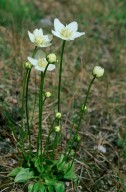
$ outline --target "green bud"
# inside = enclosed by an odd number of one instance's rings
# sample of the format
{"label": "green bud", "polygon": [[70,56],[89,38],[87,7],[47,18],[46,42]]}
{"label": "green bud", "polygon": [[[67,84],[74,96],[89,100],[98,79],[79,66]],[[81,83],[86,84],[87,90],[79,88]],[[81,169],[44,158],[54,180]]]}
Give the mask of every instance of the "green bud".
{"label": "green bud", "polygon": [[61,115],[62,116],[60,112],[57,112],[55,116],[57,119],[61,119]]}

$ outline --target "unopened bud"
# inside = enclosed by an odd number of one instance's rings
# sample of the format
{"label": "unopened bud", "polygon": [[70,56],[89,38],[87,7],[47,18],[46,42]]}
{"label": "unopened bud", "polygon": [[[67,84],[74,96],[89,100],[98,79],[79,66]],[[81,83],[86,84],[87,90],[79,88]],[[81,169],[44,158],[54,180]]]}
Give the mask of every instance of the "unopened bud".
{"label": "unopened bud", "polygon": [[52,64],[57,63],[57,58],[55,54],[54,53],[50,53],[47,57],[48,62]]}
{"label": "unopened bud", "polygon": [[31,69],[32,68],[32,64],[30,62],[26,62],[25,65],[26,70],[27,69]]}
{"label": "unopened bud", "polygon": [[79,135],[75,135],[77,136],[75,138],[77,142],[80,142],[81,139]]}
{"label": "unopened bud", "polygon": [[81,109],[83,110],[81,111],[86,111],[87,109],[87,107],[83,105],[82,105]]}
{"label": "unopened bud", "polygon": [[55,132],[59,132],[60,130],[60,126],[56,126],[54,129]]}
{"label": "unopened bud", "polygon": [[45,92],[45,97],[47,98],[51,97],[51,93],[49,92]]}
{"label": "unopened bud", "polygon": [[61,118],[61,113],[59,112],[57,112],[55,116],[58,120],[59,119]]}
{"label": "unopened bud", "polygon": [[99,78],[103,76],[104,72],[104,68],[103,68],[99,66],[95,66],[93,70],[93,72],[92,72],[94,77]]}

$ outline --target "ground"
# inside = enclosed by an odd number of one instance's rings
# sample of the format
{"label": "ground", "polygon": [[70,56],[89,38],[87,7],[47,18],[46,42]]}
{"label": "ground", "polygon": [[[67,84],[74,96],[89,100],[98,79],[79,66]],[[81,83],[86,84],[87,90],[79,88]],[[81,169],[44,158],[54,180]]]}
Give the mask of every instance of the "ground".
{"label": "ground", "polygon": [[[92,68],[96,65],[101,65],[105,70],[105,74],[103,78],[96,80],[92,87],[86,113],[81,127],[80,134],[81,140],[75,161],[76,173],[79,179],[78,187],[77,191],[98,192],[126,192],[125,182],[126,166],[126,146],[125,130],[126,118],[126,92],[125,88],[126,78],[126,34],[125,30],[126,26],[126,10],[124,0],[99,1],[87,0],[69,1],[63,0],[59,1],[53,0],[44,1],[38,0],[32,2],[33,6],[30,8],[30,1],[26,0],[20,10],[20,14],[9,7],[8,12],[11,17],[10,21],[7,15],[5,8],[0,8],[2,16],[0,22],[0,50],[1,54],[0,65],[0,76],[1,78],[0,91],[0,159],[1,191],[25,191],[24,187],[16,185],[6,178],[7,173],[14,167],[18,165],[17,157],[20,153],[17,149],[17,141],[13,133],[12,126],[12,120],[17,126],[20,125],[21,93],[21,88],[23,83],[24,73],[24,64],[34,47],[28,39],[27,30],[33,31],[36,28],[43,27],[45,33],[49,33],[53,27],[53,22],[54,18],[59,18],[62,23],[66,24],[76,20],[79,25],[79,31],[85,31],[85,36],[74,41],[70,41],[66,43],[63,64],[62,98],[63,128],[64,138],[67,140],[69,128],[80,105],[84,100],[87,88],[92,77]],[[58,82],[58,64],[55,72],[49,73],[46,80],[45,90],[49,90],[53,93],[52,97],[45,107],[44,118],[44,125],[46,126],[48,122],[48,117],[56,110],[57,102],[56,98]],[[35,85],[39,85],[39,75],[37,72],[35,80],[35,72],[33,69],[30,84],[30,98],[32,103],[37,89]],[[53,40],[54,45],[51,48],[58,56],[60,60],[61,42],[56,36]],[[38,119],[36,117],[38,113],[36,108],[33,126],[33,131],[36,136]],[[66,191],[74,191],[71,184]],[[23,18],[23,14],[29,12]],[[32,12],[33,17],[29,17]],[[46,50],[49,51],[48,47]]]}

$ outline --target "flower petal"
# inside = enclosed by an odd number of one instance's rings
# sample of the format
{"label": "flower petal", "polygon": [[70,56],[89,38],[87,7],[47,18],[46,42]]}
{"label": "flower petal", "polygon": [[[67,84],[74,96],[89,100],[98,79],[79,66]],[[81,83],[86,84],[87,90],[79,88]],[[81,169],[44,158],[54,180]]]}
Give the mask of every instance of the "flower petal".
{"label": "flower petal", "polygon": [[43,71],[46,69],[42,67],[39,67],[37,64],[35,67],[36,70]]}
{"label": "flower petal", "polygon": [[38,61],[37,60],[30,57],[27,58],[30,63],[35,66],[36,64],[37,66]]}
{"label": "flower petal", "polygon": [[55,65],[51,64],[50,63],[47,69],[49,71],[51,71],[55,69]]}
{"label": "flower petal", "polygon": [[70,31],[75,32],[77,31],[78,27],[78,23],[74,21],[72,22],[65,27],[69,28]]}
{"label": "flower petal", "polygon": [[71,40],[72,40],[83,35],[85,35],[85,32],[76,32],[72,35]]}
{"label": "flower petal", "polygon": [[51,41],[53,39],[53,35],[46,35],[48,36],[48,40]]}
{"label": "flower petal", "polygon": [[41,29],[35,29],[33,32],[34,35],[37,36],[43,36],[43,30]]}
{"label": "flower petal", "polygon": [[59,19],[56,18],[54,21],[54,27],[55,31],[59,31],[57,32],[61,31],[61,29],[65,27],[59,20]]}
{"label": "flower petal", "polygon": [[28,30],[28,35],[30,40],[32,41],[30,42],[34,42],[34,38],[35,39],[33,34],[29,31]]}
{"label": "flower petal", "polygon": [[38,50],[35,56],[36,59],[45,58],[46,58],[46,54],[41,50]]}
{"label": "flower petal", "polygon": [[54,35],[62,39],[63,39],[59,32],[54,31],[52,30],[53,35]]}

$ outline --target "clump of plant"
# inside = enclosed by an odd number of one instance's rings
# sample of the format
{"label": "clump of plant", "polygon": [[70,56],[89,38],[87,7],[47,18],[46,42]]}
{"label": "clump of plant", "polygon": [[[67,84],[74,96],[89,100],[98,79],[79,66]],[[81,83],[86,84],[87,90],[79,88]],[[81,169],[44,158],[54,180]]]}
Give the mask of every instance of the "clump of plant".
{"label": "clump of plant", "polygon": [[[73,40],[85,34],[84,32],[77,32],[78,28],[78,24],[74,21],[69,24],[65,26],[56,18],[54,21],[54,30],[52,30],[53,35],[49,35],[44,35],[42,29],[35,29],[32,33],[28,31],[29,37],[32,43],[34,43],[35,47],[33,51],[32,56],[27,58],[27,62],[25,64],[26,71],[24,79],[23,89],[22,94],[22,105],[21,122],[20,133],[19,146],[22,156],[22,162],[21,166],[14,169],[7,175],[10,177],[14,177],[14,182],[21,183],[28,183],[28,192],[65,192],[65,181],[70,181],[77,182],[77,177],[74,168],[74,159],[76,155],[76,150],[77,149],[73,150],[75,144],[79,143],[80,141],[79,131],[81,126],[82,119],[86,110],[86,107],[90,90],[93,83],[95,79],[103,76],[104,69],[99,66],[95,66],[93,70],[93,76],[88,88],[85,99],[82,103],[76,117],[76,119],[73,125],[70,129],[70,136],[68,142],[58,154],[56,154],[58,146],[62,143],[62,123],[61,102],[60,95],[61,91],[62,81],[63,57],[64,53],[65,45],[67,41]],[[58,98],[57,108],[57,112],[54,113],[54,117],[50,123],[49,127],[49,131],[45,142],[43,142],[43,108],[47,99],[52,96],[50,92],[44,90],[44,84],[46,76],[48,71],[53,71],[58,63],[58,61],[55,53],[45,53],[39,49],[50,46],[53,36],[59,37],[62,41],[61,57],[60,58],[59,67]],[[33,68],[39,71],[40,75],[39,102],[39,115],[38,136],[36,139],[36,150],[33,150],[32,145],[31,134],[32,134],[29,115],[29,109],[28,105],[29,99],[28,95],[29,87],[29,79]],[[27,138],[28,140],[28,148],[26,151],[25,144]],[[73,130],[73,126],[75,131],[73,136]],[[26,119],[26,124],[24,123],[24,119]],[[53,140],[51,139],[53,134]]]}

